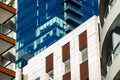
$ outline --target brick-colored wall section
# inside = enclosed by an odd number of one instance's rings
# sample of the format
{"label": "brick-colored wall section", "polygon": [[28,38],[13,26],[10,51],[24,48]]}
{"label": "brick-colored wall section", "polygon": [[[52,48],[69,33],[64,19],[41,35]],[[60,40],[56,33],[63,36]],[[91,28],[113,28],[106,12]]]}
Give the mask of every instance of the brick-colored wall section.
{"label": "brick-colored wall section", "polygon": [[15,72],[6,68],[5,68],[1,66],[0,67],[0,72],[4,73],[10,76],[15,77]]}
{"label": "brick-colored wall section", "polygon": [[15,39],[11,38],[0,33],[0,39],[4,40],[14,45],[16,44],[16,43]]}
{"label": "brick-colored wall section", "polygon": [[16,9],[15,9],[12,7],[5,4],[1,2],[0,3],[0,7],[14,14],[16,14]]}
{"label": "brick-colored wall section", "polygon": [[70,43],[69,42],[63,46],[62,47],[62,58],[63,62],[70,57]]}
{"label": "brick-colored wall section", "polygon": [[53,53],[49,55],[46,57],[46,72],[48,72],[53,69]]}
{"label": "brick-colored wall section", "polygon": [[88,60],[86,61],[81,64],[80,65],[80,80],[87,80],[85,79],[89,78],[88,65]]}
{"label": "brick-colored wall section", "polygon": [[71,80],[71,72],[69,72],[64,75],[63,76],[63,80]]}
{"label": "brick-colored wall section", "polygon": [[87,31],[85,31],[79,35],[79,50],[80,50],[86,46],[87,46]]}

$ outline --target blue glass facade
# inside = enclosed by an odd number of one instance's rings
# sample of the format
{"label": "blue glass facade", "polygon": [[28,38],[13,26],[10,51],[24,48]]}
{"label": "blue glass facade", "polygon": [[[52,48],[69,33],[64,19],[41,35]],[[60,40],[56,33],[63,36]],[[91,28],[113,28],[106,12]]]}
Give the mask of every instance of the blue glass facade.
{"label": "blue glass facade", "polygon": [[17,67],[19,67],[21,68],[25,66],[30,58],[39,53],[58,40],[66,34],[85,21],[93,15],[98,15],[98,1],[96,0],[18,0],[18,4],[17,27],[17,54],[16,61]]}

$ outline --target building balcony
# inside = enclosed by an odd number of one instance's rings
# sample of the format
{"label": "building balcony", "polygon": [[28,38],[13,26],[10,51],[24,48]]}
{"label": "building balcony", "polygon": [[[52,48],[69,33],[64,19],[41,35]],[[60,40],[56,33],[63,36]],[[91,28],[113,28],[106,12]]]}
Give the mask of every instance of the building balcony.
{"label": "building balcony", "polygon": [[65,28],[65,32],[68,33],[72,31],[72,30],[76,28],[74,27],[69,25]]}
{"label": "building balcony", "polygon": [[[10,69],[12,69],[10,66],[15,64],[15,54],[14,54],[9,51],[10,52],[7,52],[2,55],[0,55],[0,65],[6,67]],[[15,52],[15,51],[14,50],[14,52]]]}
{"label": "building balcony", "polygon": [[76,27],[80,25],[82,23],[80,21],[73,17],[70,17],[73,15],[68,15],[66,19],[65,20],[67,23]]}
{"label": "building balcony", "polygon": [[2,25],[3,27],[7,28],[12,31],[15,32],[16,32],[16,25],[15,21],[10,20],[8,21]]}
{"label": "building balcony", "polygon": [[0,66],[0,80],[11,80],[15,78],[15,72],[2,66]]}
{"label": "building balcony", "polygon": [[12,38],[5,35],[1,33],[0,34],[0,48],[1,46],[0,51],[0,55],[4,54],[6,52],[14,46],[15,46],[15,39]]}
{"label": "building balcony", "polygon": [[8,6],[8,5],[1,2],[0,3],[0,24],[3,24],[12,18],[16,13],[16,9],[12,8],[14,7]]}
{"label": "building balcony", "polygon": [[78,17],[81,18],[83,14],[82,13],[79,9],[76,9],[70,6],[66,6],[68,7],[64,10],[65,12],[73,14]]}
{"label": "building balcony", "polygon": [[69,3],[79,8],[83,7],[81,6],[83,5],[79,2],[75,0],[64,0],[64,2]]}

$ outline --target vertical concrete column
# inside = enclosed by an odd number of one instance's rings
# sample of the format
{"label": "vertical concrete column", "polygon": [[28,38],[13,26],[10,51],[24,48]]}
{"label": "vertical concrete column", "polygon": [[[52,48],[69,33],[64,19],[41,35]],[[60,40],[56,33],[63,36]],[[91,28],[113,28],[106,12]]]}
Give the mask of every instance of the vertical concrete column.
{"label": "vertical concrete column", "polygon": [[16,70],[16,80],[22,80],[22,70],[18,68]]}
{"label": "vertical concrete column", "polygon": [[62,80],[62,76],[64,73],[64,63],[62,61],[62,49],[59,45],[59,48],[58,46],[54,53],[54,80]]}
{"label": "vertical concrete column", "polygon": [[23,76],[23,80],[28,80],[28,75],[27,74]]}
{"label": "vertical concrete column", "polygon": [[89,69],[89,80],[101,80],[101,76],[100,61],[100,51],[99,38],[98,25],[96,21],[98,20],[95,21],[94,19],[92,23],[91,21],[91,24],[88,25],[90,25],[90,29],[88,29],[88,34],[87,32],[88,36],[87,35],[88,39],[88,63],[89,67],[88,65]]}

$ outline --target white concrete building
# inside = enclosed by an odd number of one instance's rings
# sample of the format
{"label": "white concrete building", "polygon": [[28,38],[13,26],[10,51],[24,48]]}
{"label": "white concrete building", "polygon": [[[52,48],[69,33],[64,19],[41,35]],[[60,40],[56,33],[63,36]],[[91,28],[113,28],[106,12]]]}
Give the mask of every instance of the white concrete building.
{"label": "white concrete building", "polygon": [[105,79],[106,80],[120,80],[120,61],[119,63],[120,59],[120,0],[100,0],[100,6],[99,4],[100,14],[100,18],[102,27],[101,38],[101,44],[102,60],[101,58],[102,62],[102,75]]}
{"label": "white concrete building", "polygon": [[[21,74],[23,73],[24,77],[23,75],[24,80],[101,80],[100,54],[99,35],[100,28],[99,23],[98,17],[94,16],[88,20],[84,23],[79,26],[64,37],[59,40],[39,54],[29,60],[27,66],[22,69],[24,70],[17,69],[16,80],[20,80],[22,79],[22,75]],[[22,70],[23,72],[21,72]]]}

